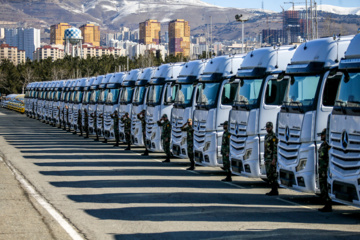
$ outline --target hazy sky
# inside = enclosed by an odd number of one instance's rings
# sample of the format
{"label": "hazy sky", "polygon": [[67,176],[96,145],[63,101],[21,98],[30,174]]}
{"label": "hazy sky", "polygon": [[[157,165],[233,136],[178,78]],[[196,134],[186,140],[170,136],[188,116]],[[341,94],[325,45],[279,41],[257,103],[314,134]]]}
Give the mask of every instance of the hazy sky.
{"label": "hazy sky", "polygon": [[[285,9],[289,8],[293,5],[291,4],[284,4],[284,2],[304,2],[303,6],[304,4],[305,6],[305,0],[289,0],[291,1],[285,0],[201,0],[215,5],[226,7],[247,8],[261,8],[262,6],[262,2],[264,2],[264,9],[266,9],[276,11],[281,11],[281,9],[280,5],[284,7]],[[316,0],[316,1],[319,5],[320,3],[325,4],[346,7],[360,7],[360,0]],[[310,3],[310,0],[307,1]]]}

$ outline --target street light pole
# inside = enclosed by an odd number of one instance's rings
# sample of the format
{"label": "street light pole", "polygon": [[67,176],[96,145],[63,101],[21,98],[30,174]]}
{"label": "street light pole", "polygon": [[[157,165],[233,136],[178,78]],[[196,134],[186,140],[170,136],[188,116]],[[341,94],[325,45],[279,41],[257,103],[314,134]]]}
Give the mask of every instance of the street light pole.
{"label": "street light pole", "polygon": [[244,22],[248,21],[248,19],[241,19],[243,15],[242,14],[238,15],[235,15],[236,22],[237,21],[242,23],[242,55],[244,52]]}

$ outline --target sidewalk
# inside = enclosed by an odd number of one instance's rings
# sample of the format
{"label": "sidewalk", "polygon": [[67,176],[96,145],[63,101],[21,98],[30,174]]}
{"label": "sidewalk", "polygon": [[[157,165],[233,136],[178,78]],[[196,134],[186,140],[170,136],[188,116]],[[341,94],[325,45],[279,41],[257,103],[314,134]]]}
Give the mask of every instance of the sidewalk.
{"label": "sidewalk", "polygon": [[38,203],[30,196],[27,193],[22,187],[4,161],[4,160],[0,155],[0,240],[36,239],[37,240],[42,239],[46,240],[53,239],[71,239],[68,235]]}

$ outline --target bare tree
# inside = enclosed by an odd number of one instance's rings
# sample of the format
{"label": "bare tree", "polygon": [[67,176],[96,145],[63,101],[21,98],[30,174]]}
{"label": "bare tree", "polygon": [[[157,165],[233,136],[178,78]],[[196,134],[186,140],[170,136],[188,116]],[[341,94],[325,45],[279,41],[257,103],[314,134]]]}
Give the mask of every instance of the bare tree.
{"label": "bare tree", "polygon": [[26,93],[25,92],[25,86],[32,82],[36,81],[37,77],[35,75],[35,71],[30,66],[26,66],[24,70],[22,71],[20,81],[22,85],[22,94]]}
{"label": "bare tree", "polygon": [[8,85],[8,83],[6,74],[0,71],[0,88],[2,88],[11,93],[11,89]]}

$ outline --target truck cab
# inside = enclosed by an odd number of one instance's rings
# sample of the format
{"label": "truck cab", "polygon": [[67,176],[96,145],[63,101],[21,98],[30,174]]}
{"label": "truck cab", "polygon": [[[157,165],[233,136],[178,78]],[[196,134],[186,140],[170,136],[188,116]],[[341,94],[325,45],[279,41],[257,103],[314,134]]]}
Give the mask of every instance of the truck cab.
{"label": "truck cab", "polygon": [[89,135],[95,135],[97,134],[95,131],[97,126],[95,126],[95,122],[97,122],[97,116],[96,112],[98,101],[100,94],[101,91],[100,86],[104,77],[102,74],[101,76],[97,76],[95,80],[90,88],[91,92],[90,101],[88,105],[88,127]]}
{"label": "truck cab", "polygon": [[178,77],[181,70],[185,63],[171,63],[169,64],[164,64],[158,67],[153,78],[151,80],[149,84],[149,90],[146,101],[147,101],[146,120],[146,143],[148,151],[157,152],[164,152],[163,147],[161,143],[161,127],[157,123],[158,120],[160,120],[163,114],[166,114],[171,122],[171,112],[175,98],[175,88],[174,84]]}
{"label": "truck cab", "polygon": [[85,85],[83,92],[83,97],[81,102],[82,102],[80,107],[81,111],[82,123],[83,131],[85,131],[88,129],[85,129],[85,119],[84,117],[85,109],[88,113],[88,108],[90,101],[92,91],[91,88],[92,87],[94,82],[96,79],[96,77],[91,77],[86,80]]}
{"label": "truck cab", "polygon": [[49,91],[46,98],[45,107],[45,115],[44,119],[45,123],[50,123],[51,121],[52,116],[53,112],[53,105],[55,93],[55,89],[56,85],[59,81],[52,81],[50,87]]}
{"label": "truck cab", "polygon": [[83,99],[84,89],[86,85],[88,79],[86,78],[80,78],[82,79],[77,79],[76,82],[74,90],[74,100],[72,106],[71,105],[72,111],[72,115],[70,125],[70,130],[75,130],[75,131],[79,130],[78,127],[78,120],[79,110],[81,110],[82,101]]}
{"label": "truck cab", "polygon": [[329,192],[329,196],[333,201],[352,206],[360,207],[360,156],[359,152],[360,140],[360,50],[359,46],[360,42],[360,34],[357,34],[352,40],[346,52],[345,57],[340,61],[338,74],[341,75],[340,85],[336,94],[335,103],[334,107],[328,121],[328,142],[331,147],[329,151],[329,172],[328,176]]}
{"label": "truck cab", "polygon": [[104,138],[107,139],[114,139],[115,137],[114,126],[114,122],[110,115],[114,113],[115,110],[118,110],[119,104],[119,99],[121,92],[123,88],[122,85],[123,80],[125,79],[126,73],[122,72],[119,72],[114,74],[107,84],[106,89],[108,89],[107,97],[106,100],[104,108]]}
{"label": "truck cab", "polygon": [[237,91],[237,96],[234,102],[229,118],[229,130],[231,134],[230,141],[230,155],[231,169],[233,174],[254,178],[266,178],[266,172],[264,160],[264,138],[267,133],[265,128],[266,122],[271,121],[274,125],[275,130],[277,113],[279,113],[288,83],[289,78],[283,76],[286,68],[296,50],[296,46],[283,46],[279,47],[268,47],[254,50],[247,54],[238,72],[236,77],[239,81]]}
{"label": "truck cab", "polygon": [[172,126],[171,143],[171,147],[173,155],[180,158],[188,158],[187,147],[187,133],[181,130],[182,126],[187,122],[187,119],[191,118],[192,120],[196,104],[196,95],[198,79],[203,72],[205,68],[205,66],[209,60],[194,60],[186,63],[184,67],[183,67],[175,84],[176,90],[175,100],[171,115]]}
{"label": "truck cab", "polygon": [[65,80],[60,80],[59,82],[58,80],[54,89],[54,97],[52,109],[52,114],[50,117],[50,123],[56,126],[60,124],[59,120],[60,110],[58,107],[60,106],[60,102],[62,94],[64,90],[65,82]]}
{"label": "truck cab", "polygon": [[31,102],[34,96],[33,97],[34,88],[37,83],[35,82],[31,82],[33,83],[29,83],[26,87],[25,94],[25,112],[26,116],[30,116],[31,108]]}
{"label": "truck cab", "polygon": [[336,69],[350,42],[353,36],[345,36],[343,37],[331,37],[314,40],[301,44],[297,49],[289,65],[287,66],[286,73],[290,78],[289,83],[280,112],[278,116],[277,128],[278,140],[277,169],[279,177],[279,184],[283,187],[303,192],[315,193],[319,193],[318,170],[318,149],[321,143],[320,135],[322,131],[326,126],[328,117],[334,106],[336,93],[340,82],[341,76],[336,74],[334,75],[330,74],[332,69]]}
{"label": "truck cab", "polygon": [[100,92],[98,102],[96,107],[97,127],[97,136],[100,137],[104,137],[104,129],[105,119],[103,115],[104,113],[104,108],[107,97],[108,92],[107,85],[112,77],[113,77],[114,73],[109,73],[103,77],[101,84],[99,86]]}
{"label": "truck cab", "polygon": [[228,55],[226,56],[219,56],[209,60],[205,67],[204,71],[199,78],[197,100],[193,118],[194,138],[194,159],[196,164],[214,167],[223,167],[221,152],[221,147],[223,131],[223,123],[228,119],[231,108],[236,96],[236,91],[238,84],[237,80],[235,80],[235,76],[244,59],[245,55]]}
{"label": "truck cab", "polygon": [[67,101],[70,96],[70,87],[72,83],[72,80],[68,79],[70,80],[66,80],[64,85],[60,100],[59,104],[60,118],[60,125],[64,126],[65,125],[65,121],[67,116],[67,112],[64,110],[66,110],[65,106]]}
{"label": "truck cab", "polygon": [[151,79],[154,75],[156,71],[157,67],[150,67],[142,70],[140,75],[135,83],[135,87],[132,102],[131,118],[132,122],[131,121],[132,126],[131,131],[131,138],[133,145],[140,146],[144,146],[145,144],[143,138],[143,131],[141,122],[137,116],[142,110],[146,110],[146,99],[148,92],[148,84]]}
{"label": "truck cab", "polygon": [[[129,117],[132,118],[131,114],[132,112],[132,105],[133,95],[135,87],[135,83],[139,77],[141,73],[141,72],[138,68],[127,73],[123,82],[122,83],[122,90],[120,96],[120,104],[118,110],[118,115],[120,120],[123,117],[126,112],[129,113]],[[125,142],[124,125],[125,124],[120,121],[119,122],[119,137],[121,142]]]}
{"label": "truck cab", "polygon": [[65,109],[67,116],[65,119],[65,125],[68,129],[69,132],[71,128],[71,124],[73,120],[73,107],[75,100],[76,93],[75,88],[77,83],[77,79],[73,79],[70,86],[70,94],[68,99],[66,102]]}

